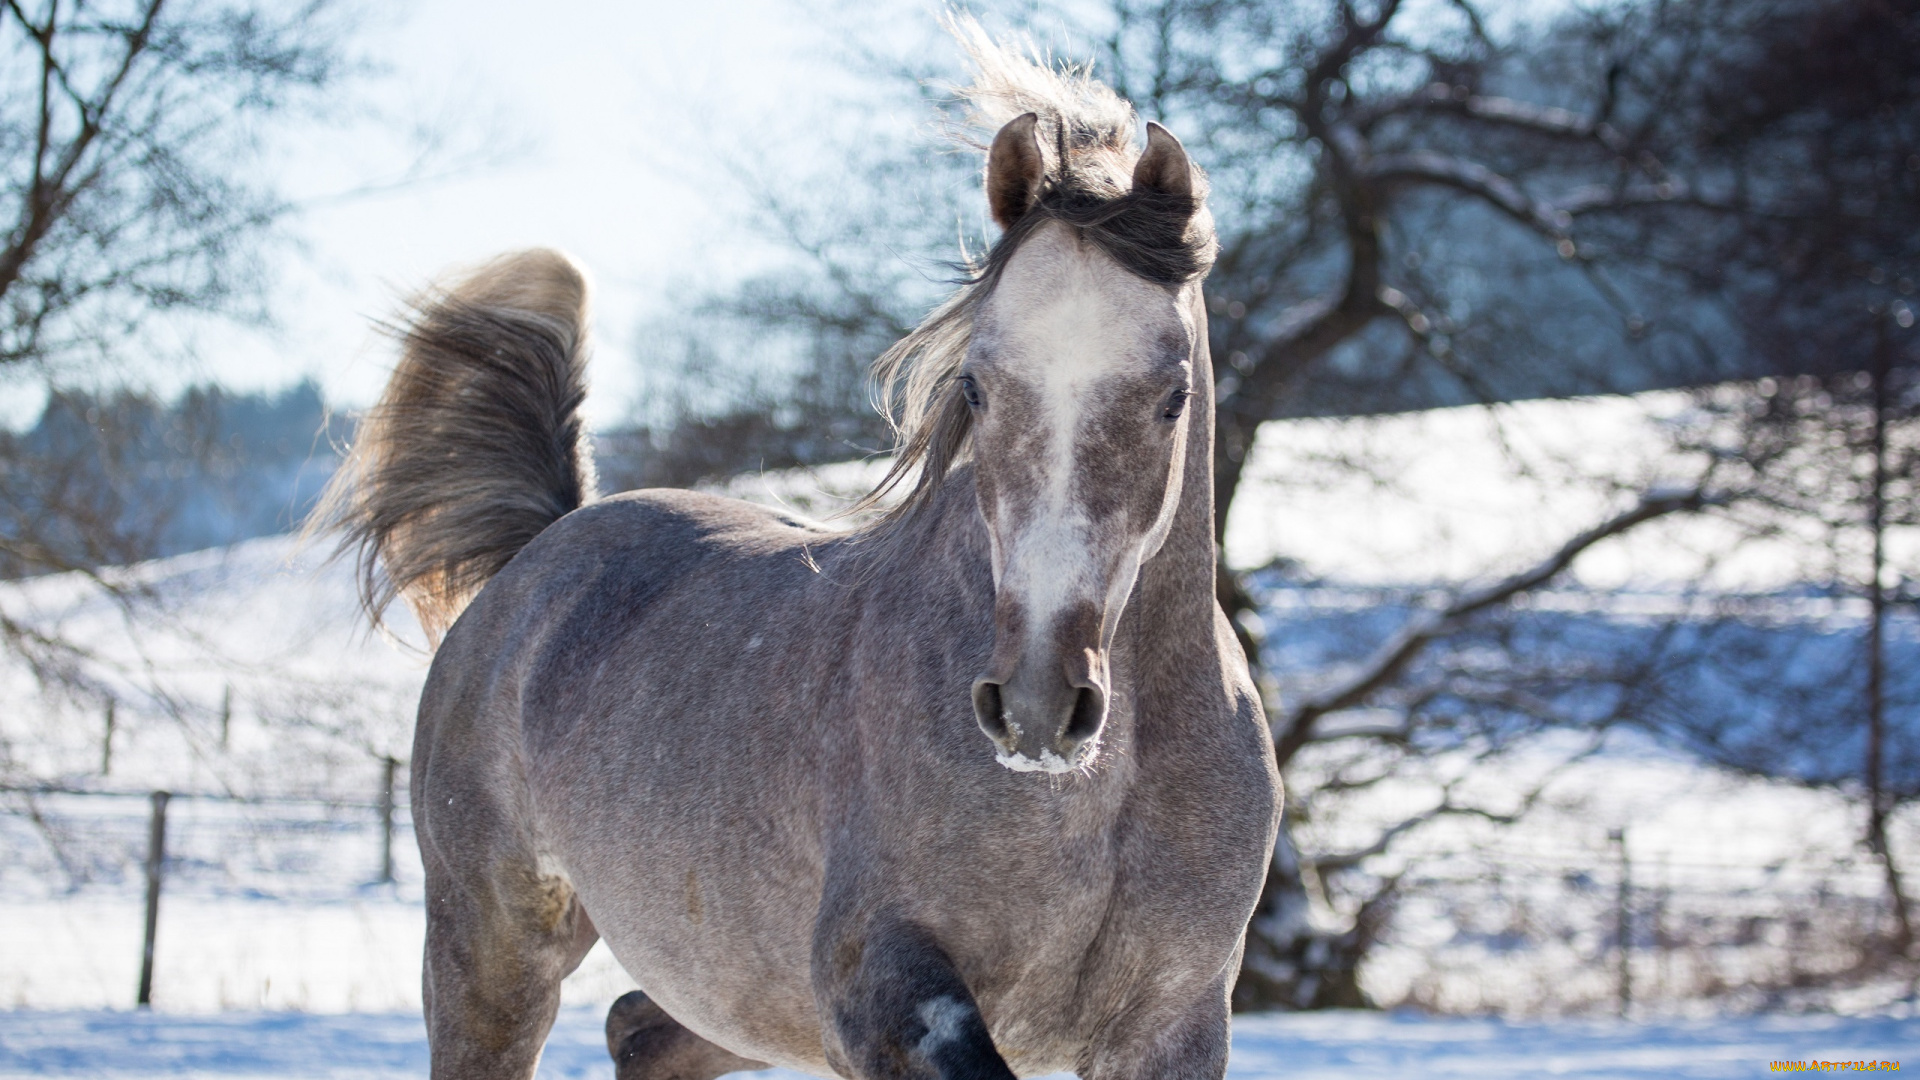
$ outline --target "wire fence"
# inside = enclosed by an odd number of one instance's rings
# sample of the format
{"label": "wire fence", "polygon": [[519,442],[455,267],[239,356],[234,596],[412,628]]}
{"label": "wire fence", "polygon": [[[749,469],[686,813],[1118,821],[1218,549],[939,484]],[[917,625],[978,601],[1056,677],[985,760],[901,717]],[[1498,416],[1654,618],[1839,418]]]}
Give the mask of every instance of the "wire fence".
{"label": "wire fence", "polygon": [[398,761],[388,757],[378,763],[377,778],[363,801],[333,794],[252,795],[221,792],[116,790],[49,785],[0,787],[22,839],[39,841],[9,844],[17,864],[42,881],[59,882],[67,891],[124,881],[133,867],[149,877],[155,869],[217,887],[303,895],[312,890],[336,889],[356,876],[345,866],[359,853],[370,867],[363,885],[395,882],[396,852],[412,827]]}
{"label": "wire fence", "polygon": [[[417,1009],[423,927],[422,880],[400,762],[375,761],[364,797],[91,790],[59,787],[0,788],[0,1000],[18,1007],[294,1008],[329,1011]],[[1860,983],[1871,942],[1886,929],[1884,894],[1870,862],[1852,857],[1769,862],[1632,858],[1627,836],[1550,846],[1515,844],[1420,859],[1402,878],[1393,915],[1373,955],[1375,997],[1450,1013],[1667,1015],[1690,1010],[1780,1007],[1811,986]],[[632,985],[602,948],[569,983],[566,1000],[604,1003]],[[1879,985],[1872,994],[1913,997],[1913,987]]]}
{"label": "wire fence", "polygon": [[1440,1012],[1539,1015],[1612,1013],[1629,1017],[1801,1008],[1880,1007],[1897,1000],[1915,1001],[1914,970],[1879,951],[1892,934],[1891,910],[1878,868],[1855,852],[1831,852],[1789,861],[1628,856],[1627,838],[1615,829],[1606,845],[1575,842],[1551,851],[1513,847],[1429,861],[1398,882],[1399,900],[1380,952],[1415,953],[1394,996],[1400,1002]]}
{"label": "wire fence", "polygon": [[[21,1005],[151,1005],[159,985],[162,999],[208,1006],[325,1004],[335,959],[348,955],[403,952],[416,934],[419,874],[400,763],[387,758],[374,764],[365,797],[353,800],[334,794],[249,795],[202,791],[131,791],[42,786],[0,788],[7,814],[0,816],[0,905],[15,909],[0,936],[8,960],[0,965],[0,993]],[[379,991],[351,987],[347,997],[403,1003],[417,994],[415,974],[402,970],[373,977]]]}

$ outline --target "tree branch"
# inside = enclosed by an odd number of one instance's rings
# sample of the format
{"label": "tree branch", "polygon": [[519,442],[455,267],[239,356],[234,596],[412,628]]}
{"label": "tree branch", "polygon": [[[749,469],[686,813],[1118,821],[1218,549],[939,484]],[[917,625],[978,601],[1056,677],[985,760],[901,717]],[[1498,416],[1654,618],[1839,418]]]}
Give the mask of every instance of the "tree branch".
{"label": "tree branch", "polygon": [[1434,641],[1451,632],[1461,620],[1539,587],[1566,570],[1580,555],[1600,542],[1672,513],[1693,512],[1727,503],[1728,498],[1700,488],[1677,494],[1648,493],[1634,506],[1578,534],[1535,566],[1485,587],[1460,594],[1443,607],[1415,617],[1339,684],[1301,699],[1276,726],[1276,753],[1283,767],[1311,738],[1315,719],[1327,713],[1358,705],[1391,682]]}
{"label": "tree branch", "polygon": [[[6,249],[0,252],[0,298],[7,293],[20,276],[41,242],[85,186],[69,183],[73,173],[103,130],[114,101],[149,42],[164,0],[149,0],[141,23],[126,35],[125,49],[116,68],[91,101],[79,101],[80,127],[59,155],[59,164],[49,172],[44,170],[44,160],[50,145],[50,81],[59,70],[52,46],[54,26],[50,12],[47,27],[34,33],[42,52],[41,123],[40,144],[34,165],[34,174],[21,215]],[[9,0],[9,8],[25,22],[15,0]]]}
{"label": "tree branch", "polygon": [[1352,869],[1367,859],[1386,852],[1394,840],[1415,828],[1442,817],[1474,817],[1498,825],[1514,825],[1526,816],[1545,794],[1550,785],[1576,763],[1592,755],[1600,746],[1598,739],[1591,739],[1587,746],[1554,766],[1523,794],[1517,806],[1509,811],[1496,811],[1480,806],[1454,802],[1459,779],[1442,786],[1441,799],[1434,805],[1388,827],[1371,843],[1364,847],[1337,854],[1311,858],[1301,855],[1303,862],[1310,861],[1315,869],[1323,875]]}
{"label": "tree branch", "polygon": [[1368,179],[1387,184],[1415,181],[1441,185],[1475,196],[1519,222],[1555,240],[1564,240],[1573,215],[1552,203],[1528,195],[1512,180],[1477,162],[1433,151],[1417,150],[1376,155],[1364,165],[1364,174]]}
{"label": "tree branch", "polygon": [[1628,155],[1633,149],[1625,136],[1603,119],[1589,118],[1565,109],[1537,105],[1515,99],[1475,94],[1466,86],[1435,82],[1409,95],[1383,100],[1356,110],[1354,123],[1366,129],[1385,117],[1415,112],[1436,112],[1452,114],[1491,125],[1513,128],[1569,141],[1592,142],[1616,155]]}

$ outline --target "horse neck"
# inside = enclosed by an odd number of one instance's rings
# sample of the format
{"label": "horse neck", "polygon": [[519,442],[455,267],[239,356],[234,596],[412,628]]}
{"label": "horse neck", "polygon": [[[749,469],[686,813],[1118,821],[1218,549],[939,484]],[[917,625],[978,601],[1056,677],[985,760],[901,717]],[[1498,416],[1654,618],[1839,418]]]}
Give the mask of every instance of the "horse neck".
{"label": "horse neck", "polygon": [[1139,608],[1126,616],[1144,649],[1138,661],[1143,664],[1190,665],[1195,650],[1212,650],[1218,646],[1215,633],[1217,556],[1214,525],[1213,447],[1215,427],[1214,391],[1204,305],[1196,289],[1194,317],[1199,328],[1195,351],[1193,384],[1180,499],[1167,541],[1156,555],[1142,565],[1134,600]]}

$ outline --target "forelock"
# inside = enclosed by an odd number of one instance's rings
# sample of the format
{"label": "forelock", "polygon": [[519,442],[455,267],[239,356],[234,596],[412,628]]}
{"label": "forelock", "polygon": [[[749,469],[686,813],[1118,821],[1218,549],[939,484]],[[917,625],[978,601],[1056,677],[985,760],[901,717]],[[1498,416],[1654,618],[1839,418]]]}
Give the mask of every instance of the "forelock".
{"label": "forelock", "polygon": [[[874,364],[875,403],[896,429],[896,456],[887,476],[858,506],[873,507],[912,476],[915,484],[906,499],[883,517],[883,525],[928,504],[947,470],[967,458],[971,415],[959,402],[953,381],[970,348],[974,316],[997,286],[1013,254],[1050,223],[1058,223],[1078,239],[1101,250],[1128,272],[1157,285],[1178,290],[1205,277],[1218,252],[1204,174],[1196,167],[1190,196],[1134,189],[1131,175],[1141,153],[1133,144],[1138,119],[1131,106],[1082,67],[1061,66],[1009,42],[995,42],[969,17],[956,17],[949,25],[974,65],[975,81],[959,91],[976,121],[996,126],[1024,112],[1036,112],[1046,171],[1036,203],[993,244],[979,263],[968,265],[955,293]],[[964,141],[984,150],[984,143],[967,136]]]}

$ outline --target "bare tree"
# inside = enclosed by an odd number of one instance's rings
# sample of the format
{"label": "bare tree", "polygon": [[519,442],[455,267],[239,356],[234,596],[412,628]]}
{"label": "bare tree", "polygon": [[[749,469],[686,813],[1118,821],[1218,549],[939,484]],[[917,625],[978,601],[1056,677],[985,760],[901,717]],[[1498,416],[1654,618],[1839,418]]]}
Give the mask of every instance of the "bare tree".
{"label": "bare tree", "polygon": [[1748,499],[1740,517],[1749,534],[1783,538],[1801,555],[1800,580],[1837,601],[1852,601],[1861,609],[1847,630],[1807,636],[1792,653],[1754,647],[1750,631],[1743,637],[1737,615],[1716,629],[1723,640],[1696,658],[1701,668],[1740,688],[1744,717],[1696,700],[1676,726],[1709,756],[1732,767],[1820,786],[1858,787],[1864,804],[1863,844],[1882,867],[1892,928],[1884,942],[1889,957],[1909,955],[1914,938],[1909,901],[1888,835],[1888,820],[1902,806],[1920,797],[1920,748],[1913,741],[1920,703],[1908,638],[1893,633],[1897,605],[1920,576],[1920,568],[1888,542],[1920,531],[1920,491],[1913,480],[1920,465],[1920,364],[1893,365],[1892,320],[1884,318],[1872,352],[1875,363],[1865,371],[1778,380],[1702,396],[1705,424],[1690,438],[1700,449],[1723,457]]}
{"label": "bare tree", "polygon": [[262,299],[258,245],[264,230],[288,211],[260,155],[258,120],[313,103],[347,71],[336,5],[135,0],[107,5],[11,0],[0,14],[0,46],[8,60],[0,133],[6,164],[0,178],[0,295],[7,317],[0,325],[0,369],[55,375],[54,365],[99,357],[155,313],[181,311],[229,314],[251,310]]}
{"label": "bare tree", "polygon": [[[258,317],[265,298],[261,243],[288,209],[261,154],[259,120],[318,101],[347,70],[340,17],[328,2],[287,5],[151,0],[104,5],[10,0],[0,14],[5,93],[0,96],[0,378],[9,389],[111,376],[101,365],[167,363],[167,354],[140,334],[156,317],[183,314]],[[83,455],[110,461],[125,452],[135,433],[95,404],[67,440],[6,439],[0,477],[10,518],[0,533],[0,565],[8,575],[96,567],[137,553],[139,545],[97,490],[84,493],[59,478],[78,479]],[[194,440],[194,430],[140,436]]]}
{"label": "bare tree", "polygon": [[[137,393],[67,394],[63,388],[155,374],[155,366],[188,362],[145,334],[158,320],[209,316],[260,318],[265,303],[265,245],[291,206],[279,193],[264,137],[273,119],[328,105],[326,95],[353,69],[345,45],[349,13],[329,0],[280,3],[264,0],[7,0],[0,10],[0,387],[17,394],[46,389],[50,421],[37,433],[0,433],[0,574],[11,577],[58,571],[88,572],[147,553],[162,520],[128,512],[120,480],[151,442],[167,442],[172,453],[189,453],[205,433],[191,408],[172,413]],[[0,614],[0,640],[49,684],[92,699],[108,693],[81,676],[86,646]]]}
{"label": "bare tree", "polygon": [[[1679,206],[1649,216],[1643,237],[1684,228],[1697,236],[1689,245],[1655,240],[1647,248],[1696,287],[1725,294],[1751,332],[1744,341],[1776,369],[1814,376],[1767,383],[1743,410],[1739,451],[1768,510],[1815,528],[1828,558],[1807,576],[1867,604],[1858,680],[1842,680],[1856,695],[1837,710],[1860,729],[1857,774],[1866,791],[1865,846],[1882,862],[1894,927],[1888,943],[1894,955],[1906,955],[1914,944],[1911,916],[1886,830],[1890,813],[1913,795],[1910,763],[1893,716],[1916,708],[1889,657],[1890,596],[1902,593],[1914,570],[1890,560],[1888,536],[1915,527],[1915,373],[1920,367],[1914,296],[1920,285],[1920,13],[1912,4],[1874,0],[1802,0],[1735,15],[1743,47],[1714,54],[1679,108],[1693,134],[1687,155],[1718,175],[1734,213],[1704,214]],[[1809,710],[1815,726],[1836,719],[1831,706]]]}

